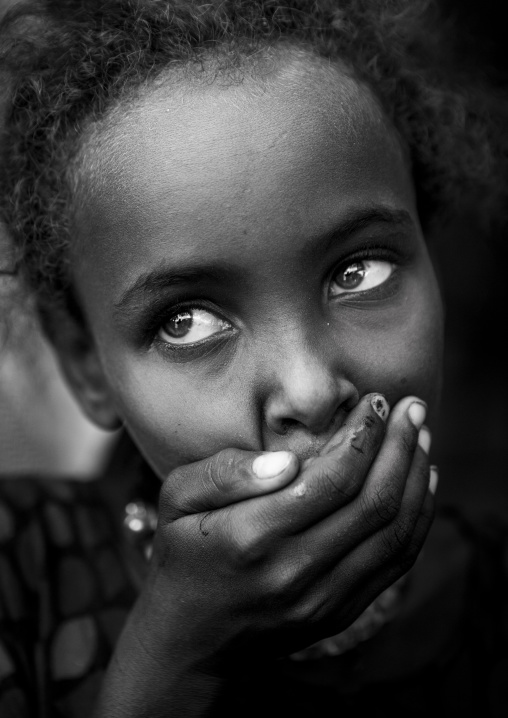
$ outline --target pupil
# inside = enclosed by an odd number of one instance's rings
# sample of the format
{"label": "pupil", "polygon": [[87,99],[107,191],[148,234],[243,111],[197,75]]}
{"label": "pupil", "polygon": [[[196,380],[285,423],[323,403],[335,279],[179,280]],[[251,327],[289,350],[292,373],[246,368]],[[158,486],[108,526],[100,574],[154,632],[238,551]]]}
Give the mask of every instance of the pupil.
{"label": "pupil", "polygon": [[192,326],[193,320],[191,312],[186,311],[178,314],[173,317],[167,322],[166,327],[168,334],[176,338],[184,337],[190,330]]}
{"label": "pupil", "polygon": [[365,275],[365,268],[363,262],[357,262],[348,266],[340,275],[340,281],[337,283],[342,287],[346,289],[356,288],[363,280]]}

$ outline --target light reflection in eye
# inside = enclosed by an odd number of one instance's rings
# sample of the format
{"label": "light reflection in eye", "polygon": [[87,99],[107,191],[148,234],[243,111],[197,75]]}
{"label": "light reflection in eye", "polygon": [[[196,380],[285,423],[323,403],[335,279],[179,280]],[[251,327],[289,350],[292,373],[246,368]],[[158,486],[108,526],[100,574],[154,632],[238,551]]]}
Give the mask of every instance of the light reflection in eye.
{"label": "light reflection in eye", "polygon": [[231,329],[231,325],[211,312],[203,309],[195,308],[191,308],[177,312],[166,321],[160,328],[158,332],[158,337],[163,341],[169,344],[179,345],[195,343],[221,332],[227,330]]}
{"label": "light reflection in eye", "polygon": [[329,292],[330,296],[336,296],[341,294],[365,291],[373,288],[385,282],[391,275],[393,271],[393,264],[387,261],[381,260],[359,260],[347,264],[343,264],[335,274],[332,279]]}

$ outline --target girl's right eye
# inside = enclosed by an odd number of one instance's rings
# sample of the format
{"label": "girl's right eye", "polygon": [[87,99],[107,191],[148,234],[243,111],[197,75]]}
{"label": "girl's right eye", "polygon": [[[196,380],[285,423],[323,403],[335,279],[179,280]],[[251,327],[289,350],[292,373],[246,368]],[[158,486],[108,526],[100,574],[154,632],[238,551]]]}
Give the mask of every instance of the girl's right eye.
{"label": "girl's right eye", "polygon": [[198,308],[190,308],[175,313],[160,326],[157,336],[162,342],[173,345],[179,345],[194,344],[206,339],[221,332],[230,330],[232,325],[209,311]]}

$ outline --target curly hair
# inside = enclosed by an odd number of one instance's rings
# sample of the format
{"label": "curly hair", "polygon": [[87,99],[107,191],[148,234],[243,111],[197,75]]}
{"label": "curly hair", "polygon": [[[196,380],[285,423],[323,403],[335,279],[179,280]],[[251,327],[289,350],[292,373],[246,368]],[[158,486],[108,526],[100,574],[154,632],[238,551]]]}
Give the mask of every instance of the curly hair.
{"label": "curly hair", "polygon": [[424,228],[449,216],[466,197],[473,197],[480,211],[489,211],[506,196],[504,135],[483,84],[461,76],[449,53],[449,42],[432,0],[288,0],[284,4],[271,0],[161,0],[43,0],[11,10],[0,26],[1,68],[10,81],[2,145],[0,184],[0,210],[16,246],[20,274],[43,308],[62,302],[73,308],[68,255],[72,198],[70,169],[88,125],[104,117],[131,93],[146,86],[168,68],[200,64],[214,52],[224,60],[221,71],[240,67],[255,52],[284,42],[306,47],[316,55],[345,62],[359,80],[369,86],[400,135],[410,157],[420,216]]}

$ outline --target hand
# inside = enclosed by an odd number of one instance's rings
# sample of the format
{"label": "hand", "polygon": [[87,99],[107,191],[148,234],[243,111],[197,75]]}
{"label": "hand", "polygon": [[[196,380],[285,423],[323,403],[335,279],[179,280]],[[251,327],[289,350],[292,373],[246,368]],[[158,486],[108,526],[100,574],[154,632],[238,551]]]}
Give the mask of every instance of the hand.
{"label": "hand", "polygon": [[200,660],[211,665],[259,651],[268,656],[287,654],[347,627],[376,596],[412,566],[422,546],[433,517],[433,498],[429,490],[429,469],[427,453],[417,446],[420,426],[411,421],[409,407],[415,402],[420,414],[423,406],[415,397],[406,397],[395,406],[386,424],[374,408],[378,394],[365,396],[318,456],[301,463],[289,453],[287,466],[273,479],[261,479],[253,472],[270,454],[261,459],[249,452],[226,450],[206,460],[179,468],[167,478],[161,490],[159,521],[150,579],[146,592],[145,612],[157,617],[157,624],[172,627],[167,641],[160,635],[158,654],[163,662],[166,652],[198,651]]}
{"label": "hand", "polygon": [[[159,520],[149,578],[122,634],[109,667],[95,714],[96,718],[155,718],[170,715],[205,716],[219,694],[232,664],[287,654],[346,628],[376,596],[410,568],[421,549],[433,517],[433,497],[429,489],[428,430],[421,428],[423,405],[410,396],[398,402],[385,424],[388,408],[384,399],[372,394],[365,396],[317,457],[299,463],[294,454],[261,454],[227,449],[206,460],[176,469],[162,485]],[[279,473],[266,479],[270,462],[279,462]]]}

